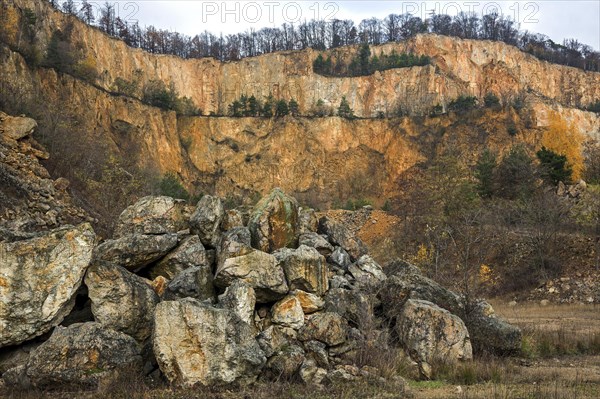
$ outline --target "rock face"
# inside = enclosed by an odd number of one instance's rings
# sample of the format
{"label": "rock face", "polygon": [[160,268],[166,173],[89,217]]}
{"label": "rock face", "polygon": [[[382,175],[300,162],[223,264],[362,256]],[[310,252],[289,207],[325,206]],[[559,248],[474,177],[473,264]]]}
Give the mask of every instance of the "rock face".
{"label": "rock face", "polygon": [[421,374],[427,378],[431,378],[431,365],[436,361],[442,361],[451,362],[459,360],[472,360],[472,349],[467,329],[461,319],[447,311],[430,302],[418,300],[408,300],[401,315],[397,320],[396,331],[412,359],[418,363]]}
{"label": "rock face", "polygon": [[225,214],[223,206],[220,199],[206,194],[198,203],[195,211],[190,220],[190,225],[193,233],[198,235],[203,244],[215,248],[218,243],[218,231]]}
{"label": "rock face", "polygon": [[123,266],[131,271],[136,271],[161,258],[177,245],[178,241],[178,234],[169,233],[171,234],[153,235],[129,235],[116,239],[108,240],[99,245],[95,250],[94,256],[97,261],[105,261]]}
{"label": "rock face", "polygon": [[161,302],[156,309],[156,320],[154,334],[154,352],[163,373],[172,384],[190,387],[197,383],[205,385],[219,385],[235,383],[246,384],[254,381],[266,362],[265,356],[254,338],[251,328],[231,310],[214,308],[189,299],[178,301]]}
{"label": "rock face", "polygon": [[195,267],[189,268],[176,275],[174,279],[167,284],[163,297],[166,300],[175,300],[179,298],[184,298],[188,297],[200,300],[214,300],[215,294],[212,271],[210,267],[202,266],[204,267]]}
{"label": "rock face", "polygon": [[10,243],[0,243],[0,347],[17,344],[43,334],[60,323],[71,310],[74,304],[74,295],[82,281],[86,270],[92,258],[92,253],[96,240],[94,232],[89,224],[83,224],[77,227],[64,227],[32,239]]}
{"label": "rock face", "polygon": [[271,193],[260,200],[254,208],[248,227],[250,230],[252,238],[252,246],[265,252],[272,252],[280,248],[296,246],[299,236],[298,205],[295,199],[286,195],[281,189],[275,188]]}
{"label": "rock face", "polygon": [[189,216],[186,209],[185,201],[181,200],[177,200],[170,197],[162,196],[154,197],[150,195],[139,200],[134,204],[125,209],[120,216],[113,237],[118,238],[128,235],[141,234],[154,235],[170,233],[174,233],[186,229]]}
{"label": "rock face", "polygon": [[257,250],[251,250],[249,254],[227,258],[219,267],[216,272],[215,279],[215,284],[220,287],[226,287],[238,279],[242,280],[254,288],[258,303],[264,303],[279,299],[285,295],[288,291],[288,287],[283,270],[274,256]]}
{"label": "rock face", "polygon": [[24,117],[14,117],[1,112],[0,113],[0,135],[13,140],[18,140],[31,135],[38,125],[36,121],[30,118]]}
{"label": "rock face", "polygon": [[133,337],[139,342],[143,342],[149,338],[152,332],[154,310],[159,300],[158,296],[150,285],[141,278],[133,274],[122,267],[105,262],[96,262],[89,269],[85,278],[85,283],[88,288],[89,296],[92,302],[92,312],[96,321],[108,328],[125,333]]}
{"label": "rock face", "polygon": [[26,365],[8,372],[11,385],[22,385],[26,388],[30,384],[37,389],[73,387],[82,388],[97,388],[100,383],[106,383],[120,373],[140,373],[142,368],[142,361],[139,348],[135,340],[128,335],[105,328],[97,323],[75,324],[66,328],[58,327],[49,339],[32,352]]}

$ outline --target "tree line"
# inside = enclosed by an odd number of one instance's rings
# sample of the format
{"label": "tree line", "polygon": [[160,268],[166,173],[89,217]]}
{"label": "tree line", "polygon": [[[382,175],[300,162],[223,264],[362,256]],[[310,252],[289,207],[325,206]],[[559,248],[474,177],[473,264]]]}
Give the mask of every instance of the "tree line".
{"label": "tree line", "polygon": [[600,72],[600,52],[574,39],[565,39],[562,44],[553,41],[545,35],[519,30],[516,23],[511,18],[494,13],[480,17],[474,13],[460,13],[455,16],[437,14],[425,20],[409,14],[391,14],[382,19],[374,18],[364,19],[357,25],[351,20],[310,20],[298,24],[284,23],[278,28],[251,29],[239,34],[215,35],[207,31],[192,37],[152,26],[140,27],[138,23],[131,23],[117,16],[114,5],[106,2],[101,8],[97,19],[94,14],[92,7],[87,0],[83,0],[78,10],[73,0],[59,4],[59,0],[49,0],[57,9],[76,16],[89,25],[94,25],[110,35],[119,38],[130,46],[143,49],[151,53],[170,54],[185,58],[196,58],[211,57],[223,61],[235,60],[278,51],[312,48],[322,50],[363,43],[374,45],[405,40],[419,33],[432,33],[468,39],[503,41],[535,56],[539,59],[592,71]]}

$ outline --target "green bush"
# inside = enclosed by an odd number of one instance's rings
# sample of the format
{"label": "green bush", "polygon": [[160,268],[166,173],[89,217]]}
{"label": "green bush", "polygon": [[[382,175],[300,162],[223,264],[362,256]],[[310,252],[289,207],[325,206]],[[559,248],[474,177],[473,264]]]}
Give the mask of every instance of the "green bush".
{"label": "green bush", "polygon": [[466,96],[462,95],[457,98],[449,103],[448,108],[450,111],[459,112],[464,112],[475,108],[477,101],[476,97],[470,96]]}
{"label": "green bush", "polygon": [[556,185],[560,182],[567,184],[571,182],[572,170],[567,164],[567,157],[563,155],[554,152],[543,146],[536,154],[540,162],[541,173],[544,178],[549,182]]}
{"label": "green bush", "polygon": [[498,97],[493,93],[487,93],[484,98],[484,103],[486,107],[495,107],[499,105],[500,105],[500,101]]}
{"label": "green bush", "polygon": [[591,112],[600,113],[600,100],[599,100],[594,103],[590,104],[587,108],[587,110]]}
{"label": "green bush", "polygon": [[355,117],[351,108],[345,96],[343,96],[339,106],[338,109],[338,116],[348,119],[352,119]]}
{"label": "green bush", "polygon": [[139,80],[130,81],[122,78],[121,77],[117,77],[114,82],[111,90],[117,93],[125,95],[131,97],[136,97],[139,87]]}
{"label": "green bush", "polygon": [[492,196],[494,192],[494,172],[497,166],[496,154],[488,149],[486,149],[481,155],[475,167],[475,176],[478,181],[477,190],[480,196],[484,198],[488,198]]}
{"label": "green bush", "polygon": [[169,171],[160,181],[158,186],[159,194],[179,199],[183,199],[188,200],[190,196],[186,189],[183,186],[175,174]]}

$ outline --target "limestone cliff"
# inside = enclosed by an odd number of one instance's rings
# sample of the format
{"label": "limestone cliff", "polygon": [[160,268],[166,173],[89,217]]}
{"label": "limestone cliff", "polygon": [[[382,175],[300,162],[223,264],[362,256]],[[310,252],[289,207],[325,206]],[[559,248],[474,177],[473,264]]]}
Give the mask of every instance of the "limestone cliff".
{"label": "limestone cliff", "polygon": [[[90,139],[113,154],[159,174],[175,172],[189,189],[214,192],[221,195],[261,193],[278,184],[302,199],[316,198],[328,204],[352,196],[371,197],[382,201],[398,192],[398,178],[451,145],[460,148],[474,159],[482,148],[489,146],[502,150],[514,143],[505,130],[509,123],[518,127],[518,139],[536,148],[551,111],[556,111],[579,131],[595,139],[600,137],[600,120],[597,115],[577,109],[600,98],[600,74],[548,63],[499,42],[465,40],[433,35],[420,35],[408,41],[372,47],[373,54],[408,51],[431,57],[433,65],[376,72],[373,76],[346,78],[323,77],[312,72],[312,62],[318,53],[313,50],[274,53],[233,62],[220,62],[213,59],[185,60],[171,56],[151,54],[132,48],[73,18],[56,11],[43,0],[17,0],[2,4],[19,16],[26,7],[36,14],[34,46],[41,51],[45,50],[53,32],[72,23],[72,40],[94,59],[99,77],[93,85],[45,68],[32,67],[17,51],[19,35],[4,35],[6,46],[0,46],[0,78],[4,99],[16,107],[34,100],[47,104],[45,110],[68,111],[77,116],[79,129]],[[113,94],[111,90],[117,78],[139,81],[140,87],[154,78],[172,83],[180,95],[190,97],[204,113],[225,113],[228,105],[242,93],[260,96],[273,93],[276,98],[297,99],[304,114],[320,98],[336,106],[345,94],[357,116],[369,118],[382,111],[393,116],[400,109],[410,117],[385,119],[293,118],[274,119],[211,117],[183,117],[143,104],[137,99]],[[448,115],[432,118],[426,116],[433,105],[444,105],[461,94],[481,97],[492,91],[507,103],[517,97],[525,99],[525,108],[518,112],[509,110],[485,111],[464,121],[464,116]],[[357,51],[355,47],[332,50],[334,57],[348,58]]]}

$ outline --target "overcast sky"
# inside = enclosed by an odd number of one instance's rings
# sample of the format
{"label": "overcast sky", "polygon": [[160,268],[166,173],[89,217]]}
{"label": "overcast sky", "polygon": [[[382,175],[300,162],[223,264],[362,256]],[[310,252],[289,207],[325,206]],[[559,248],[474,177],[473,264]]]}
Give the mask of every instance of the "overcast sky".
{"label": "overcast sky", "polygon": [[117,3],[118,15],[131,21],[139,21],[140,25],[153,25],[159,28],[172,30],[192,36],[205,30],[218,34],[238,33],[251,28],[259,29],[266,26],[278,26],[285,22],[298,22],[315,18],[322,19],[353,19],[357,25],[364,18],[375,17],[382,18],[391,13],[403,13],[407,12],[426,18],[430,10],[435,9],[437,13],[455,14],[459,11],[474,11],[480,14],[488,13],[496,8],[502,13],[511,17],[520,23],[521,29],[545,34],[555,41],[560,42],[565,38],[575,38],[600,50],[600,0],[580,0],[574,1],[554,0],[532,1],[419,1],[357,1],[353,0],[333,1],[318,1],[314,0],[302,1],[244,1],[158,0],[110,0],[109,3]]}

